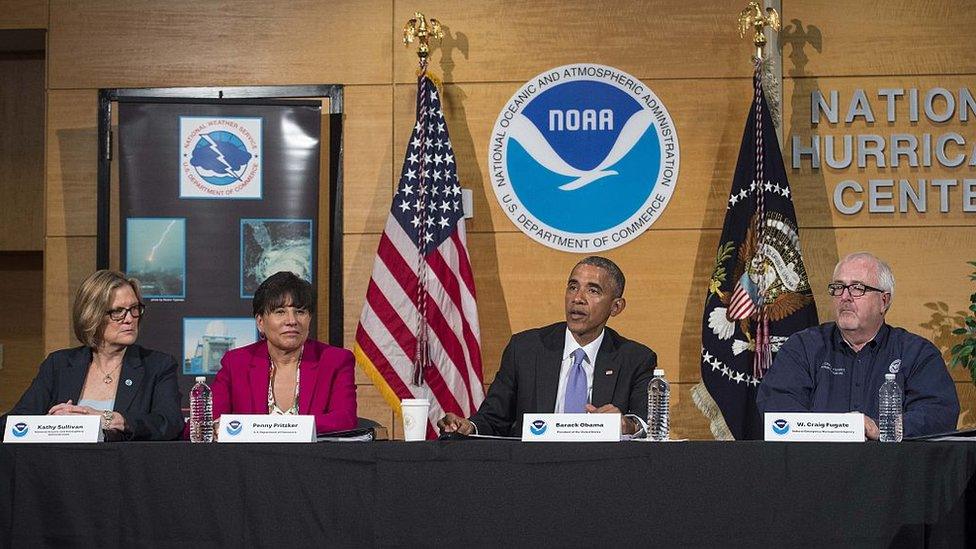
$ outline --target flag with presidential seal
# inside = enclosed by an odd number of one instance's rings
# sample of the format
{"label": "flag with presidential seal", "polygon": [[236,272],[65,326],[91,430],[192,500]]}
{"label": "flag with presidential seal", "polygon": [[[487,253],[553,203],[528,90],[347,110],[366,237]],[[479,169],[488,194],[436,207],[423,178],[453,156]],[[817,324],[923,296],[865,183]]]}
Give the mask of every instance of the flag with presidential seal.
{"label": "flag with presidential seal", "polygon": [[818,323],[817,311],[802,258],[799,235],[791,192],[770,111],[763,92],[761,67],[757,65],[752,106],[747,121],[727,206],[727,212],[712,273],[708,284],[703,317],[701,356],[702,383],[692,388],[692,396],[701,411],[710,419],[712,432],[716,439],[762,439],[762,423],[755,401],[757,389],[775,354],[792,333]]}

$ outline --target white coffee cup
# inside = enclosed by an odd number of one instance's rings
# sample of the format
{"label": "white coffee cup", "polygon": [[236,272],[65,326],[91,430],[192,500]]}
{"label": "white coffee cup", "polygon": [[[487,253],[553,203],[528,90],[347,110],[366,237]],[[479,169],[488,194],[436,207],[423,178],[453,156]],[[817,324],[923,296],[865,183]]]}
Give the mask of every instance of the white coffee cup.
{"label": "white coffee cup", "polygon": [[426,399],[402,399],[401,404],[405,441],[421,441],[426,440],[429,406],[429,401]]}

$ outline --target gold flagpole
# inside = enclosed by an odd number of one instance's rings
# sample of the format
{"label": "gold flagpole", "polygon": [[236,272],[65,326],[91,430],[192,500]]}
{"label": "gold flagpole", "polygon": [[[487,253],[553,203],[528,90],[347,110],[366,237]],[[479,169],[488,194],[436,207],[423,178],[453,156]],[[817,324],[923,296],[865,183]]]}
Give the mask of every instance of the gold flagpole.
{"label": "gold flagpole", "polygon": [[[422,154],[431,141],[424,136],[431,126],[421,123],[421,119],[425,117],[431,118],[432,114],[427,105],[428,94],[423,93],[424,82],[429,80],[436,85],[427,72],[431,37],[439,41],[444,37],[440,22],[434,18],[428,19],[420,12],[415,12],[415,17],[407,21],[403,28],[403,42],[406,47],[415,41],[419,43],[417,54],[419,59],[418,82],[417,132],[419,161],[418,172],[422,174],[426,173],[425,162],[429,162],[430,155]],[[429,343],[430,339],[430,330],[427,314],[428,300],[428,270],[426,266],[424,241],[418,233],[417,291],[414,297],[414,304],[417,309],[417,337],[412,384],[423,388],[425,379],[424,372],[430,365]],[[421,175],[417,180],[418,190],[419,220],[424,224],[429,196],[425,176]]]}
{"label": "gold flagpole", "polygon": [[744,38],[751,28],[753,32],[753,42],[756,48],[756,57],[761,61],[764,57],[764,48],[767,42],[764,30],[767,26],[778,32],[780,28],[780,17],[777,11],[772,8],[766,8],[765,13],[757,1],[751,1],[746,8],[741,11],[738,17],[739,38]]}
{"label": "gold flagpole", "polygon": [[433,18],[427,19],[423,13],[419,12],[415,12],[415,17],[407,21],[403,28],[403,42],[405,46],[408,46],[416,40],[419,45],[417,53],[421,72],[426,70],[429,58],[429,51],[430,39],[433,38],[439,41],[443,38],[444,34],[439,21]]}
{"label": "gold flagpole", "polygon": [[755,70],[759,72],[763,81],[765,93],[776,129],[778,141],[782,141],[781,99],[782,85],[780,77],[774,74],[773,70],[779,67],[781,63],[773,63],[772,59],[776,56],[776,52],[769,54],[765,51],[767,40],[765,29],[769,28],[776,33],[781,29],[780,16],[774,8],[768,6],[764,11],[759,2],[751,1],[746,8],[741,11],[737,19],[740,39],[745,37],[751,32],[751,36],[755,50],[754,62]]}

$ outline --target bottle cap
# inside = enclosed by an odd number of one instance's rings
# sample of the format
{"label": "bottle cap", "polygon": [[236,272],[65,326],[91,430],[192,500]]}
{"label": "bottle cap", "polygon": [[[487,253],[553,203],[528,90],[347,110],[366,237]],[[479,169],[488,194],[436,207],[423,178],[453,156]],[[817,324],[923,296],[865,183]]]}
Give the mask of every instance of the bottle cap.
{"label": "bottle cap", "polygon": [[199,382],[202,383],[206,381],[206,377],[204,376],[196,376],[195,378],[195,382]]}
{"label": "bottle cap", "polygon": [[896,376],[896,374],[892,373],[887,373],[885,374],[885,378],[888,382],[889,381],[895,380]]}
{"label": "bottle cap", "polygon": [[663,369],[658,368],[654,369],[653,374],[655,376],[664,377],[665,373],[664,369]]}

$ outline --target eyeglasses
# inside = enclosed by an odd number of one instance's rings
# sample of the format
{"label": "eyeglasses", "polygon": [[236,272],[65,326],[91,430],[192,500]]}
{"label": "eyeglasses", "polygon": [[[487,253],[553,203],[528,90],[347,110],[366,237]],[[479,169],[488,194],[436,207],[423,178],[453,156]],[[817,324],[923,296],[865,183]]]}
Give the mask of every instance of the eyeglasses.
{"label": "eyeglasses", "polygon": [[134,319],[140,318],[143,314],[145,310],[144,304],[140,303],[128,308],[119,307],[106,312],[106,315],[109,316],[111,320],[118,322],[123,321],[127,313]]}
{"label": "eyeglasses", "polygon": [[850,284],[836,283],[827,284],[828,292],[832,297],[839,297],[843,295],[845,289],[848,290],[851,297],[861,297],[868,291],[883,293],[887,293],[887,291],[858,282]]}

